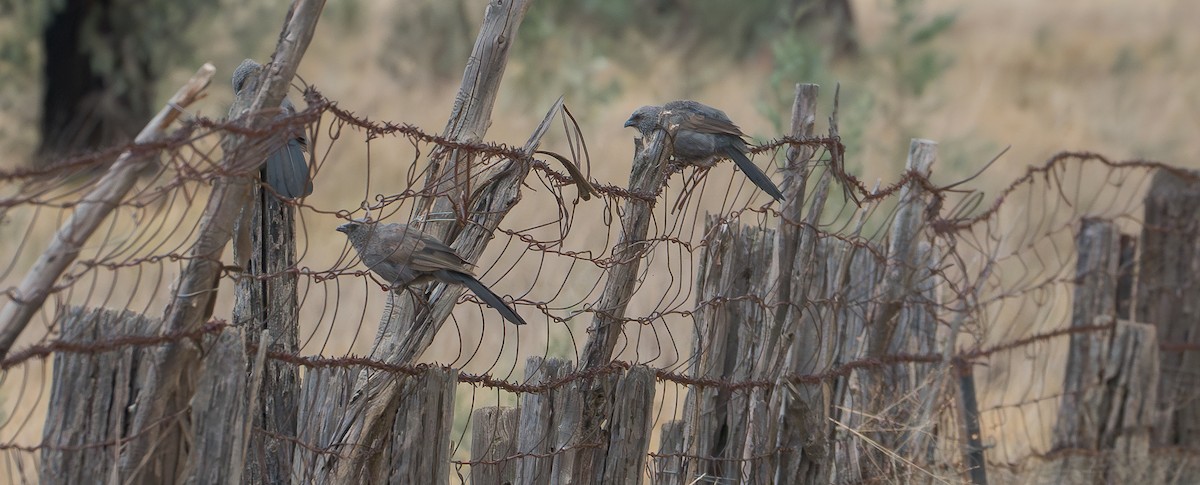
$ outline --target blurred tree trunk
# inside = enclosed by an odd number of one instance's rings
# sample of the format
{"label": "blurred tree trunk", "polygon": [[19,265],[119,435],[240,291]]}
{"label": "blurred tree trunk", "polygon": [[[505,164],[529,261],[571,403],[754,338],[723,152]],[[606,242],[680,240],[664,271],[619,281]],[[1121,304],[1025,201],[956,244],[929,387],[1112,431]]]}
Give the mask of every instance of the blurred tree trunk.
{"label": "blurred tree trunk", "polygon": [[812,32],[815,38],[828,43],[835,58],[855,57],[860,51],[853,13],[849,0],[795,0],[793,4],[793,12],[794,26],[799,29]]}
{"label": "blurred tree trunk", "polygon": [[[96,149],[131,140],[153,113],[154,87],[163,72],[163,62],[154,62],[151,50],[155,48],[143,21],[167,23],[179,16],[169,15],[156,17],[150,13],[161,13],[156,0],[66,0],[50,17],[42,30],[44,53],[41,141],[38,152],[40,163],[47,164],[64,155]],[[176,35],[185,26],[176,25]],[[160,39],[164,43],[172,43],[170,39]]]}

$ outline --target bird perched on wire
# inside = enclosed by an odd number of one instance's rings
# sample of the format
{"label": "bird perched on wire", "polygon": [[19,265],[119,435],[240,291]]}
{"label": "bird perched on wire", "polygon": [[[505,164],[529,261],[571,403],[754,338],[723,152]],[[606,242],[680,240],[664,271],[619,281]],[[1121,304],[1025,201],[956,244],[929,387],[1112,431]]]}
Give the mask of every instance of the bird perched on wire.
{"label": "bird perched on wire", "polygon": [[744,139],[746,135],[720,110],[689,99],[669,102],[661,106],[644,106],[634,111],[624,126],[637,128],[643,137],[649,137],[657,128],[667,128],[669,134],[673,132],[673,158],[681,164],[709,168],[722,159],[731,159],[753,184],[780,202],[784,199],[783,194],[764,172],[757,167],[748,157],[748,148]]}
{"label": "bird perched on wire", "polygon": [[461,284],[469,289],[487,304],[498,311],[505,319],[517,325],[527,324],[524,320],[496,294],[474,277],[469,268],[470,264],[456,253],[453,249],[435,238],[405,224],[393,223],[382,224],[366,221],[356,220],[340,225],[337,230],[346,234],[364,264],[395,288],[421,284],[436,280],[448,284]]}
{"label": "bird perched on wire", "polygon": [[[265,180],[270,187],[282,196],[291,199],[307,196],[312,193],[313,187],[305,155],[307,142],[302,130],[293,129],[286,144],[271,153],[268,157],[264,166]],[[263,66],[251,59],[245,59],[234,72],[232,82],[235,96],[246,90],[250,94],[257,90],[257,84]],[[286,96],[280,106],[280,118],[295,114],[296,108]]]}

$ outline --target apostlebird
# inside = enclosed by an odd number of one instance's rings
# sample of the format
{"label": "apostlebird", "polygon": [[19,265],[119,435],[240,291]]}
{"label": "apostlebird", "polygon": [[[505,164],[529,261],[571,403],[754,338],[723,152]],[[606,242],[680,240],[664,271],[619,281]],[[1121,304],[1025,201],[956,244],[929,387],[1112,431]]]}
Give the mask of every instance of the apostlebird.
{"label": "apostlebird", "polygon": [[470,264],[461,257],[449,246],[411,226],[397,223],[382,224],[356,220],[340,225],[337,230],[346,234],[351,244],[358,253],[364,265],[384,279],[394,288],[423,284],[435,280],[443,283],[464,285],[513,324],[524,325],[525,321],[497,295],[475,278],[469,268]]}
{"label": "apostlebird", "polygon": [[[307,142],[302,131],[294,128],[286,144],[269,155],[265,164],[265,180],[269,186],[282,196],[291,199],[309,195],[313,190],[305,154]],[[254,88],[263,66],[251,59],[245,59],[234,72],[232,82],[235,95],[248,88]],[[280,106],[280,117],[293,115],[297,109],[286,96]]]}
{"label": "apostlebird", "polygon": [[[661,106],[644,106],[635,110],[623,126],[637,128],[643,137],[649,137],[657,128],[667,128],[669,133],[673,133],[673,157],[680,164],[709,168],[722,159],[732,159],[751,182],[777,200],[783,201],[784,196],[767,175],[748,158],[748,148],[744,139],[745,135],[721,110],[690,100],[671,101]],[[664,124],[660,126],[660,115]]]}

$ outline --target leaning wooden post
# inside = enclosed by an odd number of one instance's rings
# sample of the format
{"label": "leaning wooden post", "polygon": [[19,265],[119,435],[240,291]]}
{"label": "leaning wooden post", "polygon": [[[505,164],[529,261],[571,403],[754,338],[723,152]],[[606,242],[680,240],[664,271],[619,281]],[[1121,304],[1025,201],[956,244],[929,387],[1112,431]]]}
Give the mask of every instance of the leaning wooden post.
{"label": "leaning wooden post", "polygon": [[[50,244],[34,264],[19,285],[11,290],[8,301],[0,311],[0,358],[6,356],[11,347],[50,294],[52,285],[75,260],[90,237],[133,187],[141,171],[158,160],[155,152],[128,150],[122,154],[90,191],[80,199],[67,221],[59,228]],[[166,104],[135,138],[135,143],[148,143],[163,137],[167,129],[183,111],[188,106],[200,98],[215,72],[215,68],[206,62],[191,79],[174,94]]]}
{"label": "leaning wooden post", "polygon": [[[425,223],[424,230],[448,243],[459,255],[472,262],[478,260],[500,223],[520,197],[521,185],[532,166],[525,157],[493,164],[486,172],[472,175],[474,157],[462,150],[437,149],[432,155],[427,188],[434,200],[418,200],[419,211],[446,221]],[[300,430],[303,435],[318,434],[320,445],[346,454],[324,458],[333,462],[320,465],[317,483],[364,483],[379,474],[371,450],[380,448],[387,442],[398,399],[399,380],[392,374],[375,369],[364,369],[355,380],[336,383],[325,392],[351,397],[341,408],[346,411],[334,423],[316,431]],[[493,2],[488,5],[478,38],[468,64],[445,137],[450,140],[467,142],[480,140],[490,122],[492,108],[507,61],[509,49],[531,0],[516,0],[511,2]],[[395,365],[411,364],[432,342],[436,334],[453,309],[462,288],[437,284],[428,286],[421,302],[407,294],[390,293],[370,355],[372,359]],[[521,150],[524,156],[531,156],[563,105],[561,97],[552,107]],[[301,423],[325,421],[301,416]]]}
{"label": "leaning wooden post", "polygon": [[[611,362],[616,343],[623,330],[625,314],[636,284],[641,261],[653,246],[646,241],[653,208],[667,173],[666,166],[671,152],[667,147],[668,134],[663,130],[656,130],[645,142],[644,149],[637,145],[629,185],[632,196],[626,200],[622,213],[620,238],[613,251],[614,263],[609,269],[603,293],[592,309],[595,315],[588,331],[589,337],[578,365],[581,370],[604,366]],[[603,436],[604,416],[608,415],[612,399],[612,380],[603,375],[600,379],[580,380],[570,386],[567,392],[575,395],[571,399],[580,406],[578,412],[570,414],[579,419],[574,424],[579,427],[572,433],[571,445],[575,448],[556,460],[557,473],[563,473],[585,482],[598,473],[594,469],[602,458],[602,449],[578,446]]]}

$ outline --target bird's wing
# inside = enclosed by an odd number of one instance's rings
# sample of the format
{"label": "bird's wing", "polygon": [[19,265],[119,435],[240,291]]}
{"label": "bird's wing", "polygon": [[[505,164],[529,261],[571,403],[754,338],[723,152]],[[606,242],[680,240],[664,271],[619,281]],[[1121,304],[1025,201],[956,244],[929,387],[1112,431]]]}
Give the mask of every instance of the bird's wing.
{"label": "bird's wing", "polygon": [[410,234],[410,237],[420,235],[414,242],[410,264],[413,269],[422,272],[429,272],[446,269],[462,272],[471,275],[467,262],[456,253],[452,248],[432,237],[422,233]]}
{"label": "bird's wing", "polygon": [[732,135],[739,138],[745,136],[738,126],[729,120],[720,117],[712,116],[701,113],[688,113],[680,122],[679,130],[689,130],[703,133]]}

